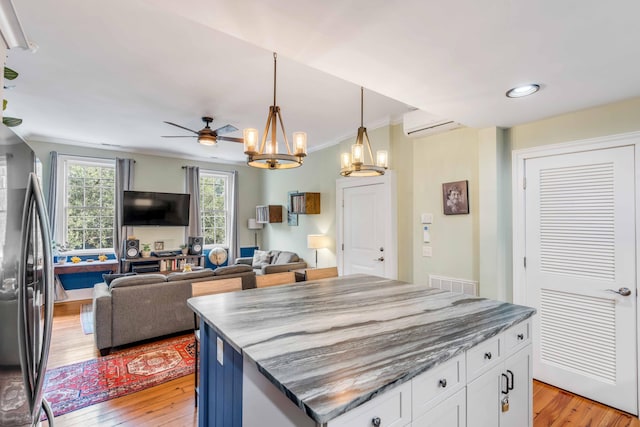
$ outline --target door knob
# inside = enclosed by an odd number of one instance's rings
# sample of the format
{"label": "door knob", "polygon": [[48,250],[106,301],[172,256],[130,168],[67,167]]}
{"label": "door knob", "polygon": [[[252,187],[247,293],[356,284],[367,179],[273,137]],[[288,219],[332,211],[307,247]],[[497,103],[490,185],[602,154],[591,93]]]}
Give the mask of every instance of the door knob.
{"label": "door knob", "polygon": [[376,259],[373,260],[375,261],[382,261],[380,262],[384,261],[384,257],[382,256]]}
{"label": "door knob", "polygon": [[616,293],[622,296],[628,296],[632,293],[630,289],[626,287],[622,287],[617,290],[610,289],[606,289],[606,291]]}

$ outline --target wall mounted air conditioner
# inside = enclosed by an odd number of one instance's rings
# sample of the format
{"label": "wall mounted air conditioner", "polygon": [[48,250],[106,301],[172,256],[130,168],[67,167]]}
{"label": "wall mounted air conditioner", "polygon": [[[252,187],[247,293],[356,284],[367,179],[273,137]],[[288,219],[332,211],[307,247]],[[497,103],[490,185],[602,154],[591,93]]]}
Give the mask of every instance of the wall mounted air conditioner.
{"label": "wall mounted air conditioner", "polygon": [[424,111],[420,110],[414,110],[404,114],[403,119],[403,126],[405,135],[412,138],[426,136],[448,131],[461,127],[461,124],[451,120],[442,119]]}

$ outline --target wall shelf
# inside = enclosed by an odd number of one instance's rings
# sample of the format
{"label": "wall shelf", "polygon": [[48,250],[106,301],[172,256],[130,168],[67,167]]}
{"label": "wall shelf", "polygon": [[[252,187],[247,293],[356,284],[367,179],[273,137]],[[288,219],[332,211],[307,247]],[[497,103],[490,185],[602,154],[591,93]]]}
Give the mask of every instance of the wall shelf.
{"label": "wall shelf", "polygon": [[256,206],[256,223],[281,223],[283,217],[282,210],[282,205],[266,205],[262,206]]}
{"label": "wall shelf", "polygon": [[297,214],[320,214],[320,193],[314,192],[300,192],[296,193],[290,193],[290,200],[291,212]]}

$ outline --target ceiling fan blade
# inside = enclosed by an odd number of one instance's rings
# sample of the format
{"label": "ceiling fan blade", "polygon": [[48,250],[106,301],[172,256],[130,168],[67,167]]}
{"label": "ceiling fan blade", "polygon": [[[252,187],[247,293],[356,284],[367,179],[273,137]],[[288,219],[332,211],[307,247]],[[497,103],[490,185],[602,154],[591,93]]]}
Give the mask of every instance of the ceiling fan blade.
{"label": "ceiling fan blade", "polygon": [[180,125],[171,122],[165,121],[164,122],[164,123],[180,128],[191,132],[197,134],[198,134],[198,132]]}
{"label": "ceiling fan blade", "polygon": [[220,135],[233,132],[239,130],[235,126],[228,124],[226,125],[214,130],[214,132],[218,135]]}
{"label": "ceiling fan blade", "polygon": [[221,136],[217,136],[216,138],[217,140],[235,142],[240,143],[244,143],[244,139],[243,138],[227,137]]}
{"label": "ceiling fan blade", "polygon": [[196,135],[192,135],[194,136],[189,135],[185,136],[168,136],[164,135],[166,136],[162,136],[160,137],[167,138],[195,138],[198,136]]}

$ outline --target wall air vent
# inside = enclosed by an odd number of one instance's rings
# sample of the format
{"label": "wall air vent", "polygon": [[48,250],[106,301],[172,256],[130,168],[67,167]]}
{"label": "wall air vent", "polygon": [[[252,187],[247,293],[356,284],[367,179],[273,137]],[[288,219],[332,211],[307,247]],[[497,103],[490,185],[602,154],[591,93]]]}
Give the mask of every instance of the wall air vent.
{"label": "wall air vent", "polygon": [[426,136],[444,132],[458,128],[462,126],[461,124],[451,120],[442,119],[424,111],[420,110],[414,110],[404,114],[403,119],[403,124],[404,132],[407,137],[413,138]]}

